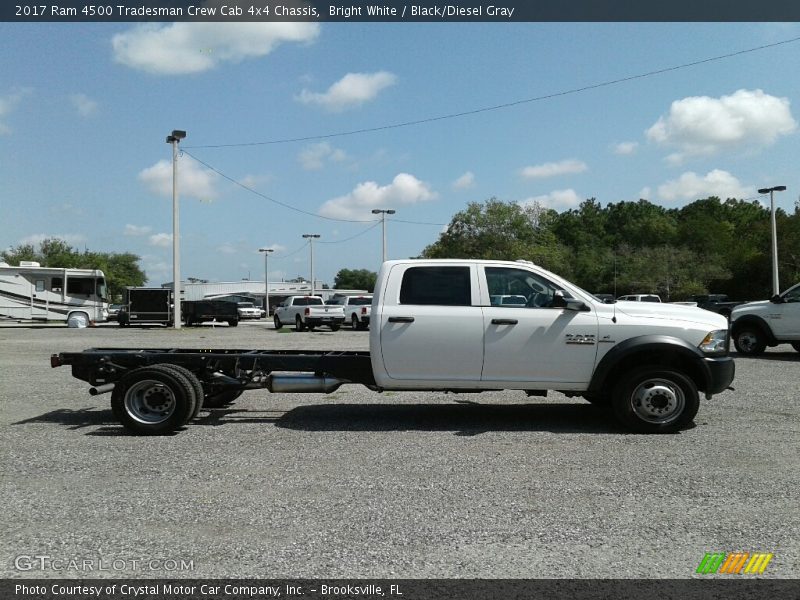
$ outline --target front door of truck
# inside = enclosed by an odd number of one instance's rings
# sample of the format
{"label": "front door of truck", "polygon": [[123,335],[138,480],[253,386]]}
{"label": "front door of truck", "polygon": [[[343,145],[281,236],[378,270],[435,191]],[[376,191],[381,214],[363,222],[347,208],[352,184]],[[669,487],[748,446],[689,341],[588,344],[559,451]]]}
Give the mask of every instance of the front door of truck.
{"label": "front door of truck", "polygon": [[[482,382],[525,383],[533,388],[544,389],[579,389],[589,382],[593,371],[597,350],[598,320],[593,308],[586,312],[557,307],[556,293],[561,288],[537,273],[523,268],[482,266],[481,273],[485,279],[489,302],[484,308],[485,349]],[[509,298],[520,300],[508,303]]]}

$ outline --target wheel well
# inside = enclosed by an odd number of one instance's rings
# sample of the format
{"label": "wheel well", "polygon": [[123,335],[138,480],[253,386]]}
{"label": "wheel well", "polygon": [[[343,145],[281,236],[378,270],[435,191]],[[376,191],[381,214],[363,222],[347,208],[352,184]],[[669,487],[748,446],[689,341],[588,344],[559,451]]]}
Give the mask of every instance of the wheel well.
{"label": "wheel well", "polygon": [[691,379],[695,384],[698,390],[704,391],[707,385],[706,374],[703,369],[700,361],[679,351],[660,348],[644,350],[628,355],[619,361],[607,374],[602,384],[601,388],[604,394],[610,393],[612,388],[623,374],[627,373],[636,368],[646,365],[652,365],[671,369],[682,373]]}
{"label": "wheel well", "polygon": [[758,317],[749,316],[738,319],[731,325],[731,335],[735,337],[740,329],[746,326],[750,326],[756,328],[764,335],[768,345],[776,345],[777,341],[774,336],[770,327],[764,320]]}

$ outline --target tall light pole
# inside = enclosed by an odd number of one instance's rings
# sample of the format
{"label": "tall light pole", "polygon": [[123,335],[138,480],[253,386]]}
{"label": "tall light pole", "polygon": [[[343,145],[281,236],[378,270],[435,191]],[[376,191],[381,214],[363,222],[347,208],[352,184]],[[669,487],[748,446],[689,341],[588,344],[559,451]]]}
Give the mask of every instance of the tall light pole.
{"label": "tall light pole", "polygon": [[382,224],[382,235],[383,245],[382,262],[386,262],[387,258],[386,230],[386,216],[387,214],[391,215],[397,212],[393,209],[373,209],[371,214],[381,214]]}
{"label": "tall light pole", "polygon": [[269,302],[269,295],[268,272],[268,255],[275,250],[272,248],[260,248],[259,251],[264,253],[265,263],[265,305],[266,315],[267,319],[270,315]]}
{"label": "tall light pole", "polygon": [[309,240],[310,248],[310,267],[311,275],[310,273],[311,281],[311,296],[315,295],[314,274],[314,267],[313,240],[317,238],[321,238],[319,234],[303,234],[302,237]]}
{"label": "tall light pole", "polygon": [[186,131],[178,130],[173,130],[170,135],[166,137],[166,142],[172,144],[173,164],[173,180],[172,185],[173,207],[173,321],[173,329],[180,329],[182,316],[181,313],[181,301],[180,290],[181,286],[180,265],[179,234],[179,216],[178,193],[177,179],[178,171],[178,143],[187,136]]}
{"label": "tall light pole", "polygon": [[775,208],[774,205],[774,191],[785,191],[787,186],[775,186],[770,188],[763,188],[758,190],[758,194],[770,193],[771,215],[772,247],[772,273],[773,295],[778,295],[780,292],[779,284],[778,263],[777,236]]}

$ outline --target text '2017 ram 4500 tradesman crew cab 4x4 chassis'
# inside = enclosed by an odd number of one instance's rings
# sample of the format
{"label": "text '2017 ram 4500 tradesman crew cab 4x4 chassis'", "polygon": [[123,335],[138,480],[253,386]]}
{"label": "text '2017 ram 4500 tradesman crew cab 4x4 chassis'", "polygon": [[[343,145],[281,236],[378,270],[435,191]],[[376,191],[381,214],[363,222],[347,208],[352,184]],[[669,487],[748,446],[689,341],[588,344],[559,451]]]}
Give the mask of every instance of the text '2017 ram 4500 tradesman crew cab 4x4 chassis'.
{"label": "text '2017 ram 4500 tradesman crew cab 4x4 chassis'", "polygon": [[[521,390],[538,397],[553,389],[609,408],[625,427],[640,432],[674,432],[690,423],[698,410],[701,391],[707,399],[729,387],[734,377],[734,362],[728,355],[727,319],[696,307],[636,302],[603,303],[571,283],[529,262],[469,260],[399,260],[384,262],[378,277],[372,305],[369,351],[123,349],[101,348],[52,355],[51,366],[72,365],[72,375],[91,384],[93,394],[110,392],[113,413],[129,431],[145,434],[163,434],[179,428],[196,416],[202,405],[219,406],[249,389],[266,389],[272,392],[330,393],[346,383],[360,383],[377,392],[386,390],[476,392],[487,390]],[[525,305],[492,305],[490,298],[499,295],[525,296]]]}

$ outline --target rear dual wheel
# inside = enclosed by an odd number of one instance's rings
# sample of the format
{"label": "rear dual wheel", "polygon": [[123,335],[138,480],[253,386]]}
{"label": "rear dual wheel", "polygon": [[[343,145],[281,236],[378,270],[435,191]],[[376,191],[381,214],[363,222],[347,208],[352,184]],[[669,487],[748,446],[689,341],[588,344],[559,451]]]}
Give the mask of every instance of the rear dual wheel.
{"label": "rear dual wheel", "polygon": [[176,365],[153,365],[135,369],[129,372],[116,384],[112,393],[111,402],[112,413],[128,431],[140,435],[163,435],[174,431],[187,423],[197,415],[203,401],[202,386],[196,376],[187,369]]}

